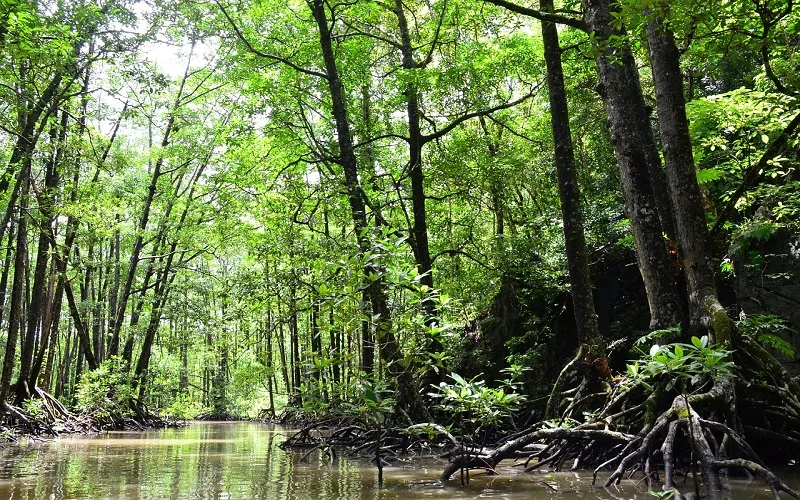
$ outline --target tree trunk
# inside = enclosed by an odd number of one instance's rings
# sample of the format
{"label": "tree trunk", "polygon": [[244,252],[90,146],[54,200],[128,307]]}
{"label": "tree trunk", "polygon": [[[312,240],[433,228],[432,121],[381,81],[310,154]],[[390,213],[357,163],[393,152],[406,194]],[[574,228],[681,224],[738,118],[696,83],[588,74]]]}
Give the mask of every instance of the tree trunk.
{"label": "tree trunk", "polygon": [[[432,289],[434,284],[427,225],[426,200],[424,188],[424,174],[422,164],[422,149],[425,144],[420,125],[421,117],[419,105],[419,90],[412,80],[404,89],[404,95],[406,102],[407,121],[409,129],[408,145],[409,149],[409,164],[408,169],[411,186],[413,221],[412,233],[413,237],[413,249],[418,270],[421,275],[420,282]],[[414,61],[411,38],[402,0],[395,0],[393,9],[398,21],[398,27],[400,34],[400,50],[402,58],[402,66],[404,70],[409,71],[425,66]],[[433,322],[438,313],[432,300],[426,298],[422,304],[428,322]]]}
{"label": "tree trunk", "polygon": [[71,284],[67,283],[65,286],[65,290],[71,315],[80,341],[80,348],[89,366],[89,370],[96,370],[98,366],[97,360],[92,349],[92,344],[88,328],[86,324],[81,317]]}
{"label": "tree trunk", "polygon": [[[4,405],[9,393],[14,365],[19,332],[22,325],[22,303],[26,270],[25,263],[25,255],[27,251],[27,222],[25,212],[20,208],[17,226],[17,239],[15,252],[14,275],[12,282],[12,290],[8,326],[8,330],[2,374],[0,378],[0,405]],[[27,189],[27,179],[23,179],[23,183]],[[22,176],[26,177],[28,173],[23,171]]]}
{"label": "tree trunk", "polygon": [[654,190],[664,190],[659,186],[653,186],[651,171],[656,167],[651,165],[654,156],[648,149],[654,146],[652,134],[642,94],[637,68],[629,47],[619,37],[620,33],[612,28],[612,18],[608,0],[587,0],[584,4],[584,21],[599,43],[608,45],[596,58],[599,77],[599,90],[608,115],[612,141],[621,174],[622,190],[636,245],[637,259],[647,295],[651,314],[650,328],[665,328],[675,326],[680,320],[680,309],[668,261],[665,242],[662,235],[665,231],[660,220]]}
{"label": "tree trunk", "polygon": [[[605,349],[600,334],[594,306],[584,229],[580,192],[576,175],[574,155],[569,119],[568,105],[561,61],[561,53],[556,25],[551,22],[542,22],[542,34],[546,64],[552,128],[555,146],[555,160],[562,214],[566,253],[570,280],[570,287],[579,343],[595,345],[600,353]],[[540,0],[540,6],[543,11],[554,11],[553,0]]]}
{"label": "tree trunk", "polygon": [[265,355],[266,361],[265,365],[267,369],[267,374],[269,405],[269,412],[271,417],[275,417],[275,406],[274,402],[275,380],[273,357],[272,334],[273,332],[268,318],[268,321],[266,335],[266,351]]}
{"label": "tree trunk", "polygon": [[[332,105],[332,112],[335,122],[339,152],[338,163],[343,167],[348,198],[360,251],[364,255],[370,254],[371,246],[367,233],[369,231],[361,188],[358,177],[357,161],[354,152],[342,80],[340,78],[333,48],[333,41],[323,0],[309,0],[307,3],[316,21]],[[420,417],[424,418],[425,410],[420,403],[419,394],[409,371],[405,370],[403,364],[403,357],[392,328],[385,285],[380,269],[375,268],[373,264],[367,263],[364,267],[365,280],[369,283],[367,290],[372,311],[381,358],[387,363],[389,373],[397,382],[397,388],[402,391],[397,393],[397,403],[399,407],[408,409],[413,418]]]}
{"label": "tree trunk", "polygon": [[680,54],[672,33],[659,19],[653,19],[648,26],[649,52],[656,92],[660,133],[671,197],[675,209],[679,256],[686,275],[693,318],[702,317],[709,322],[716,343],[731,344],[731,321],[718,299],[710,260],[709,239],[693,157],[685,106],[682,75],[680,67]]}
{"label": "tree trunk", "polygon": [[290,302],[289,307],[290,311],[290,339],[291,355],[292,377],[292,382],[293,390],[292,397],[299,400],[301,397],[299,388],[302,383],[301,377],[300,342],[299,335],[298,316],[295,283],[290,284]]}
{"label": "tree trunk", "polygon": [[13,252],[16,226],[13,220],[9,222],[10,226],[4,262],[2,275],[0,278],[0,328],[3,327],[4,314],[5,310],[5,301],[7,294],[8,282],[8,278],[12,268],[12,262],[15,256]]}
{"label": "tree trunk", "polygon": [[34,356],[29,373],[20,373],[20,380],[26,379],[30,389],[36,386],[45,354],[48,349],[52,333],[50,328],[53,315],[53,306],[52,299],[55,267],[55,259],[51,262],[48,250],[55,247],[53,224],[55,220],[53,206],[60,181],[59,171],[63,159],[66,140],[69,114],[63,111],[60,126],[61,132],[57,135],[55,127],[50,137],[56,145],[56,151],[48,162],[45,180],[45,190],[39,197],[39,208],[41,216],[37,257],[28,323],[28,330],[38,331],[41,338],[39,350],[30,354]]}

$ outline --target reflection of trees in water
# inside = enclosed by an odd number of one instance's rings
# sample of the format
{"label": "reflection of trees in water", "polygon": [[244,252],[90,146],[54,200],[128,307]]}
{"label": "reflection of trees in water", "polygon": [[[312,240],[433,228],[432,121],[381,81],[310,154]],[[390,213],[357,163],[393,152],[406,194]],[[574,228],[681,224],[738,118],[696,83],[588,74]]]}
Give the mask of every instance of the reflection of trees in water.
{"label": "reflection of trees in water", "polygon": [[[504,498],[554,498],[554,493],[540,482],[544,480],[558,488],[563,498],[613,498],[608,493],[588,487],[591,475],[556,474],[516,475],[510,467],[500,476],[474,478],[468,489],[442,490],[436,480],[440,466],[432,464],[427,474],[422,464],[394,467],[386,470],[386,483],[381,491],[377,488],[376,471],[373,464],[349,460],[341,454],[333,464],[319,460],[316,451],[303,461],[304,452],[286,453],[276,447],[284,436],[269,426],[247,423],[201,423],[186,428],[142,433],[111,434],[95,438],[63,439],[54,442],[8,447],[0,454],[0,498],[17,499],[81,498],[86,499],[119,498],[133,500],[168,499],[252,499],[265,500],[294,498],[320,500],[343,499],[375,499],[383,496],[407,499],[435,496],[446,498],[475,497],[490,490]],[[737,486],[737,490],[750,498],[762,498],[762,490]],[[644,496],[644,491],[627,485],[621,492],[625,498]]]}

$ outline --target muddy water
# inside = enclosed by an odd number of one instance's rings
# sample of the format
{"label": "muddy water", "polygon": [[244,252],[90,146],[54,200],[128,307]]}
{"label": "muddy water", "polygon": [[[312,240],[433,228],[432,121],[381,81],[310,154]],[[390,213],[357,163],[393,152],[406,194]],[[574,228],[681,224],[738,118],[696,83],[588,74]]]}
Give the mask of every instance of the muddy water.
{"label": "muddy water", "polygon": [[[400,498],[406,500],[425,498],[447,499],[466,498],[529,499],[639,499],[652,498],[643,485],[634,480],[612,489],[592,488],[590,475],[569,473],[552,474],[545,472],[524,474],[509,465],[501,465],[499,476],[472,475],[469,486],[462,487],[459,482],[444,486],[437,481],[443,462],[434,460],[410,461],[384,469],[384,487],[377,487],[377,470],[368,463],[341,458],[331,465],[314,454],[284,452],[276,446],[286,438],[287,431],[277,427],[252,423],[195,423],[185,428],[142,432],[110,433],[94,437],[64,437],[44,443],[32,443],[6,447],[0,453],[0,499],[92,499],[115,498],[136,500],[153,499],[383,499]],[[772,498],[761,482],[735,482],[732,497],[737,498]],[[789,472],[789,482],[795,487],[800,486],[800,474]]]}

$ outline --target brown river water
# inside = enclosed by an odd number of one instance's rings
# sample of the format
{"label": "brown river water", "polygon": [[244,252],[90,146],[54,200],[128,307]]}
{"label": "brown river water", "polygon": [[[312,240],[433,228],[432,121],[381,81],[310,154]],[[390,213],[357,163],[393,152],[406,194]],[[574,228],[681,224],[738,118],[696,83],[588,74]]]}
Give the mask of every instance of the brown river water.
{"label": "brown river water", "polygon": [[[31,442],[7,446],[0,451],[0,500],[93,499],[116,498],[135,500],[156,499],[402,499],[407,500],[427,498],[442,499],[478,498],[517,499],[652,499],[644,485],[636,478],[609,489],[591,487],[591,474],[535,472],[526,474],[508,464],[501,464],[495,477],[473,472],[469,486],[461,486],[459,480],[443,486],[437,479],[445,462],[433,459],[411,460],[384,469],[384,486],[378,487],[376,468],[367,462],[339,458],[332,464],[319,458],[316,452],[304,458],[305,452],[285,452],[277,447],[291,432],[278,426],[241,422],[232,423],[196,422],[184,428],[135,432],[115,432],[89,437],[64,437],[46,442]],[[763,482],[734,482],[731,496],[738,499],[772,498]],[[800,471],[784,471],[783,477],[795,488],[800,487]]]}

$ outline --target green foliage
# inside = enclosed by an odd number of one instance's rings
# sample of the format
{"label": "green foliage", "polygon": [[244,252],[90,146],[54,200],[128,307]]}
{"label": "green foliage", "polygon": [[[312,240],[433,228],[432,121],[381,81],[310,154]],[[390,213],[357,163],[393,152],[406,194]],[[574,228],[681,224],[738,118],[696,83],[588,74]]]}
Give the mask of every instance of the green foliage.
{"label": "green foliage", "polygon": [[[392,412],[385,364],[376,363],[375,382],[345,385],[360,377],[361,336],[395,337],[401,356],[391,368],[413,371],[414,380],[452,371],[459,361],[492,379],[507,362],[534,368],[525,391],[542,390],[559,338],[551,320],[563,306],[555,300],[569,288],[538,23],[486,5],[464,2],[405,2],[415,67],[405,69],[397,53],[397,13],[379,2],[337,3],[332,29],[358,165],[359,196],[366,205],[369,228],[356,235],[343,177],[327,79],[316,74],[322,67],[318,33],[303,3],[225,2],[239,34],[215,3],[159,2],[142,11],[132,1],[2,2],[0,17],[0,160],[4,172],[0,210],[30,217],[29,254],[33,258],[40,228],[59,227],[48,258],[69,248],[63,274],[83,293],[76,309],[86,327],[106,326],[120,295],[130,297],[121,337],[133,340],[131,358],[137,361],[149,320],[158,327],[143,389],[147,406],[178,419],[204,411],[244,416],[265,405],[270,388],[278,411],[292,396],[308,417],[346,410],[378,423]],[[619,187],[619,177],[592,56],[626,46],[642,57],[644,28],[655,14],[687,45],[682,61],[694,89],[687,104],[698,174],[708,214],[716,213],[797,113],[798,16],[785,0],[756,4],[736,0],[715,10],[684,2],[629,0],[616,5],[612,23],[622,31],[603,41],[574,28],[561,31],[576,162],[590,248],[634,246]],[[739,199],[727,234],[734,234],[733,249],[755,262],[764,257],[749,248],[781,228],[797,229],[800,213],[796,136],[785,152],[769,161],[756,186]],[[518,372],[494,389],[479,378],[453,376],[435,392],[441,411],[474,427],[500,422],[523,404]],[[706,346],[671,344],[636,364],[635,375],[653,385],[666,372],[701,382],[733,370]],[[78,383],[78,408],[106,415],[126,413],[133,398],[129,376],[118,360],[109,360]],[[409,90],[417,91],[423,136],[449,130],[422,150],[426,213],[414,212],[409,174]],[[500,353],[472,352],[477,337],[463,338],[460,327],[495,306],[497,291],[530,312],[511,328],[498,313],[482,321],[483,332],[515,331],[490,347]],[[781,323],[769,318],[749,318],[739,325],[765,344],[789,354]],[[414,222],[424,216],[434,267],[432,276],[420,276]],[[32,191],[12,202],[21,166],[8,163],[18,143],[31,145],[23,156],[30,168]],[[378,283],[387,294],[388,318],[372,312],[365,290]],[[639,343],[674,342],[677,329],[648,333]],[[522,104],[456,123],[530,93]],[[123,284],[131,271],[132,292],[112,294],[117,271]],[[193,40],[203,40],[193,52],[186,82],[181,79]],[[57,360],[71,360],[66,381],[76,366],[59,342]],[[44,185],[55,171],[60,179],[51,197]],[[36,137],[22,131],[37,109],[46,111],[29,124]],[[644,93],[652,94],[647,69],[641,72]],[[581,10],[577,0],[558,6],[566,12]],[[299,364],[300,380],[282,372]],[[154,40],[168,40],[171,50],[162,51]],[[152,182],[152,205],[142,206]],[[52,221],[45,216],[47,201],[53,203]],[[436,318],[426,317],[427,304],[437,310]],[[59,334],[69,325],[65,307]],[[38,103],[52,82],[51,98]],[[769,217],[755,217],[760,206]],[[722,270],[733,272],[730,258]]]}
{"label": "green foliage", "polygon": [[716,346],[709,346],[708,337],[704,335],[702,338],[692,337],[691,344],[677,343],[663,345],[653,344],[649,351],[643,358],[627,365],[626,370],[628,376],[632,381],[640,383],[650,390],[654,390],[656,384],[660,384],[667,391],[672,390],[678,383],[683,384],[687,382],[698,390],[709,382],[722,378],[735,376],[735,365],[730,359],[733,352]]}
{"label": "green foliage", "polygon": [[662,491],[648,490],[646,495],[665,500],[670,500],[674,498],[677,490],[670,488],[672,489],[666,489]]}
{"label": "green foliage", "polygon": [[80,411],[89,412],[99,419],[110,417],[128,416],[133,413],[132,406],[135,396],[129,375],[123,361],[120,357],[112,357],[102,363],[97,370],[86,372],[78,383],[76,393],[76,408]]}
{"label": "green foliage", "polygon": [[498,425],[513,414],[526,400],[525,396],[518,393],[520,388],[519,381],[526,368],[515,364],[503,371],[509,376],[500,382],[500,386],[496,388],[487,387],[484,380],[479,380],[480,375],[467,380],[456,373],[451,373],[449,377],[453,383],[441,382],[439,386],[432,386],[437,390],[428,394],[438,401],[437,407],[461,424],[468,423],[468,429],[476,433],[480,428]]}
{"label": "green foliage", "polygon": [[395,400],[390,395],[394,392],[390,390],[385,382],[380,381],[363,380],[356,385],[356,399],[343,405],[346,412],[359,417],[374,425],[382,425],[386,420],[394,411]]}
{"label": "green foliage", "polygon": [[741,332],[754,338],[762,344],[775,350],[787,357],[793,359],[796,354],[794,346],[783,337],[797,335],[797,332],[789,328],[786,320],[774,315],[767,314],[749,316],[737,322],[737,326]]}
{"label": "green foliage", "polygon": [[163,417],[175,420],[188,420],[209,412],[209,409],[202,405],[188,394],[181,394],[174,398],[169,405],[160,409],[160,413]]}
{"label": "green foliage", "polygon": [[768,240],[781,226],[780,224],[768,219],[757,218],[746,222],[739,227],[735,234],[732,242],[730,251],[734,254],[740,254],[748,252],[751,244],[756,242]]}
{"label": "green foliage", "polygon": [[[743,87],[731,91],[694,100],[687,104],[687,108],[694,147],[694,157],[699,166],[697,173],[698,180],[717,204],[727,203],[736,189],[741,185],[744,173],[759,161],[771,142],[779,136],[796,114],[797,110],[796,98],[779,93]],[[744,215],[752,214],[758,206],[772,209],[772,218],[778,223],[794,225],[800,210],[800,188],[793,174],[797,169],[797,155],[790,152],[771,159],[759,174],[765,182],[758,182],[744,193],[736,202],[735,208]],[[733,223],[729,223],[730,229],[737,229]],[[752,226],[745,231],[754,231]]]}
{"label": "green foliage", "polygon": [[679,323],[678,325],[666,329],[654,330],[638,338],[635,343],[636,346],[649,345],[659,340],[662,344],[678,338],[681,334],[681,327]]}
{"label": "green foliage", "polygon": [[29,399],[23,402],[22,409],[29,415],[33,417],[40,418],[46,417],[45,402],[41,399],[38,398],[34,399]]}

